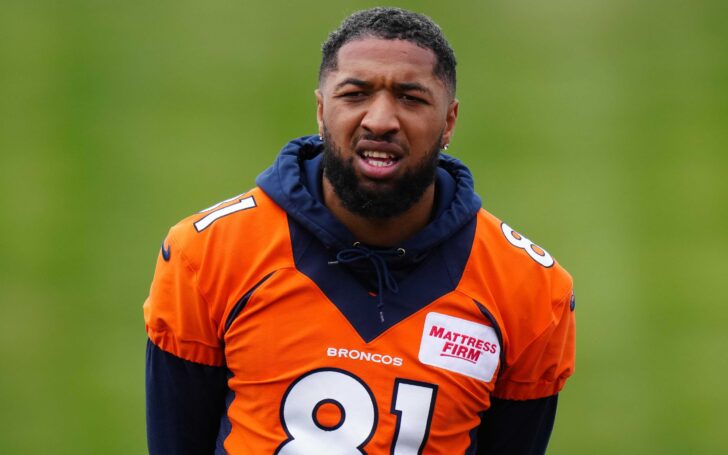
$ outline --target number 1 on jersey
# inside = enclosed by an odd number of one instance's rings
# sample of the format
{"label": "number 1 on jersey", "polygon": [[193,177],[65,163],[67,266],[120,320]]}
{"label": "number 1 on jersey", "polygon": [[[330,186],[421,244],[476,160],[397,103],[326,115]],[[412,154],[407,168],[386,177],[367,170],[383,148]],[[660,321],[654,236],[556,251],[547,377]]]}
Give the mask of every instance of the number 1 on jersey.
{"label": "number 1 on jersey", "polygon": [[397,415],[397,423],[392,448],[392,455],[398,455],[421,454],[429,435],[429,431],[432,418],[437,390],[437,386],[435,385],[398,378],[395,382],[391,413]]}
{"label": "number 1 on jersey", "polygon": [[251,196],[249,196],[240,200],[234,204],[229,205],[221,208],[216,208],[218,207],[237,198],[237,197],[224,201],[206,209],[202,212],[210,210],[216,209],[194,223],[195,228],[197,232],[201,232],[207,228],[218,219],[233,213],[249,209],[256,207],[256,200]]}

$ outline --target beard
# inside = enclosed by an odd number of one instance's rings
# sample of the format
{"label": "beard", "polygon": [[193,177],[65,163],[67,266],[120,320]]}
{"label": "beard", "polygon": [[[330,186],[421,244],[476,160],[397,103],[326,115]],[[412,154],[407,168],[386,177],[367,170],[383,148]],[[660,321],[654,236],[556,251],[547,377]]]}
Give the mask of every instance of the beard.
{"label": "beard", "polygon": [[[323,159],[324,174],[331,184],[336,195],[348,211],[366,218],[383,219],[391,218],[404,213],[420,200],[427,188],[434,183],[439,160],[440,146],[442,133],[416,167],[408,170],[400,177],[393,182],[381,185],[381,188],[373,189],[366,188],[360,181],[356,174],[353,164],[354,157],[345,158],[341,157],[341,148],[334,143],[325,127],[323,141],[324,152]],[[387,138],[367,137],[367,139],[386,141]]]}

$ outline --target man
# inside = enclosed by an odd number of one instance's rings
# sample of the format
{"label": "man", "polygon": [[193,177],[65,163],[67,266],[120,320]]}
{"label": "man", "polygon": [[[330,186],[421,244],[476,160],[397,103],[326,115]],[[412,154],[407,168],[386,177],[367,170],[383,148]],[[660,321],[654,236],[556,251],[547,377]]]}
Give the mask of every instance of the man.
{"label": "man", "polygon": [[147,422],[149,452],[163,454],[223,453],[238,454],[453,454],[462,453],[519,454],[544,453],[553,426],[557,394],[574,369],[573,295],[571,279],[549,254],[481,208],[469,170],[458,160],[440,153],[450,142],[458,115],[454,55],[438,27],[427,17],[396,8],[376,8],[351,14],[325,41],[316,98],[319,135],[296,139],[284,147],[274,164],[257,178],[257,188],[187,218],[171,229],[163,244],[149,298],[144,305],[147,334]]}

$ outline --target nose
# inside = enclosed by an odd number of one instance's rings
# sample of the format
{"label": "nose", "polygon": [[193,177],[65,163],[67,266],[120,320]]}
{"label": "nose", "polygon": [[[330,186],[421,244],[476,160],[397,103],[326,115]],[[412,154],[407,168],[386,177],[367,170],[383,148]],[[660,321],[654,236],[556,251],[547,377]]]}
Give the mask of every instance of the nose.
{"label": "nose", "polygon": [[368,106],[365,114],[361,121],[361,127],[373,134],[378,136],[395,133],[399,131],[400,127],[397,110],[396,101],[387,94],[381,93],[374,96]]}

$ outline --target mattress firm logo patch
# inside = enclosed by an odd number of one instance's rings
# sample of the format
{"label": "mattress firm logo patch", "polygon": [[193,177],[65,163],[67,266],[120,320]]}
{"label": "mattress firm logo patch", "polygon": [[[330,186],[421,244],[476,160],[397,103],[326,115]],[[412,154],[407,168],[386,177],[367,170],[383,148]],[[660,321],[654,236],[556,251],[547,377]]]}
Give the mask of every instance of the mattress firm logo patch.
{"label": "mattress firm logo patch", "polygon": [[422,363],[452,371],[487,382],[492,379],[498,365],[500,353],[500,347],[495,330],[489,326],[438,313],[429,313],[426,318],[420,346],[419,359]]}

